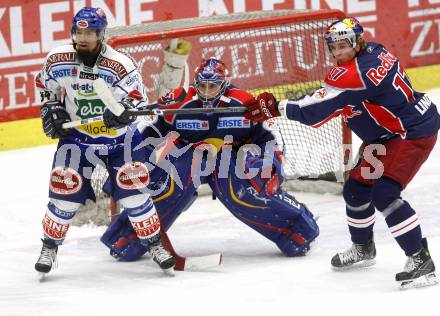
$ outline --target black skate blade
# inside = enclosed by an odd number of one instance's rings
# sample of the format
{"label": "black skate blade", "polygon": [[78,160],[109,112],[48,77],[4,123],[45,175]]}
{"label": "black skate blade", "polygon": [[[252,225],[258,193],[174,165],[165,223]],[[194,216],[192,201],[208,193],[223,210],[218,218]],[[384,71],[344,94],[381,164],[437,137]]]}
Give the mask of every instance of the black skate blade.
{"label": "black skate blade", "polygon": [[400,289],[403,290],[407,290],[413,288],[419,288],[428,286],[432,286],[438,284],[438,280],[434,272],[431,273],[427,274],[415,279],[408,280],[401,282],[400,283]]}
{"label": "black skate blade", "polygon": [[364,260],[353,264],[349,266],[340,267],[332,266],[332,270],[340,272],[344,271],[355,270],[365,268],[372,266],[376,264],[376,260],[374,259],[370,259],[368,260]]}

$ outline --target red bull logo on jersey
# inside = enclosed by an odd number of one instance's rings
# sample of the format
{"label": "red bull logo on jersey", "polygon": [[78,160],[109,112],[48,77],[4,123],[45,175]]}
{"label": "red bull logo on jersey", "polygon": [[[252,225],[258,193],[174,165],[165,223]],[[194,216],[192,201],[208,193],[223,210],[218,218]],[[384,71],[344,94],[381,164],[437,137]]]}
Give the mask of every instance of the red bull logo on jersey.
{"label": "red bull logo on jersey", "polygon": [[219,118],[217,127],[218,129],[235,128],[249,128],[250,126],[250,120],[246,119],[242,117],[221,117],[223,118]]}
{"label": "red bull logo on jersey", "polygon": [[348,120],[349,119],[362,114],[362,111],[358,110],[354,110],[354,107],[356,107],[352,105],[348,105],[344,107],[341,114],[343,119],[346,124]]}
{"label": "red bull logo on jersey", "polygon": [[204,120],[177,120],[176,123],[176,128],[182,130],[209,130],[209,122]]}
{"label": "red bull logo on jersey", "polygon": [[381,65],[376,68],[370,68],[367,72],[367,76],[375,86],[378,86],[385,77],[387,76],[388,72],[392,67],[397,60],[398,59],[388,52],[382,52],[378,57],[381,61]]}

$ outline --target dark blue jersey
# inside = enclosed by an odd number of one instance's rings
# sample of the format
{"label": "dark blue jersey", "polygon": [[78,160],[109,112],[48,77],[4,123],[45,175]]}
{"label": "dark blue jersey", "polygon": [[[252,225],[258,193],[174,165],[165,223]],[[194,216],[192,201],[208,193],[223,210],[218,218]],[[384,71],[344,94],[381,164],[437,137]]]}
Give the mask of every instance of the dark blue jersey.
{"label": "dark blue jersey", "polygon": [[375,143],[398,136],[405,140],[434,135],[440,127],[440,117],[436,107],[427,96],[414,90],[399,60],[386,50],[382,45],[375,43],[368,43],[367,49],[347,63],[333,68],[327,74],[324,85],[311,96],[306,96],[297,100],[284,100],[280,102],[279,110],[289,118],[311,126],[318,127],[335,117],[341,115],[351,129],[366,143]]}
{"label": "dark blue jersey", "polygon": [[[269,121],[262,123],[256,123],[247,119],[240,113],[215,113],[210,114],[168,115],[157,117],[154,127],[146,128],[145,135],[150,136],[155,134],[154,128],[158,130],[163,137],[171,131],[179,132],[179,142],[186,144],[193,144],[195,148],[198,144],[208,143],[215,146],[218,152],[224,143],[226,135],[229,137],[228,143],[232,142],[233,148],[238,149],[241,145],[248,144],[257,144],[261,149],[261,156],[266,148],[266,144],[270,144],[271,148],[267,148],[268,151],[282,153],[284,152],[284,144],[278,127],[275,122]],[[161,108],[176,108],[183,109],[198,108],[202,107],[202,102],[198,99],[194,87],[190,86],[186,93],[181,87],[177,89],[165,97],[159,100],[159,103],[167,102]],[[230,86],[224,95],[232,101],[228,103],[221,101],[218,107],[233,107],[242,106],[254,98],[252,95],[243,90]],[[182,100],[175,104],[175,100]]]}

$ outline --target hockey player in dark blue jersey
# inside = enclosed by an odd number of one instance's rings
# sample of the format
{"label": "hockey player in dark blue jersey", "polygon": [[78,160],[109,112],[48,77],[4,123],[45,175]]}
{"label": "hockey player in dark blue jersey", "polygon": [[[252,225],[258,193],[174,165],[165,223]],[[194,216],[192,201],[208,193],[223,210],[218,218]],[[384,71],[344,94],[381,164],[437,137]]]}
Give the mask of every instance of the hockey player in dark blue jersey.
{"label": "hockey player in dark blue jersey", "polygon": [[[147,141],[154,132],[159,138],[168,134],[168,142],[160,149],[154,152],[162,154],[154,160],[163,164],[151,172],[149,187],[162,225],[166,231],[183,211],[189,208],[197,197],[197,189],[203,183],[208,183],[215,197],[237,218],[273,242],[287,256],[304,256],[310,248],[310,243],[319,235],[319,229],[311,212],[291,195],[280,189],[283,178],[282,166],[284,146],[281,134],[275,122],[254,123],[239,114],[233,113],[215,114],[170,115],[156,117],[156,121],[145,133]],[[222,61],[212,58],[202,61],[195,74],[194,84],[186,91],[182,88],[176,89],[159,101],[166,103],[164,107],[186,109],[205,107],[228,107],[241,106],[254,97],[250,94],[230,84],[226,67]],[[135,241],[118,243],[117,240],[129,240],[130,228],[123,224],[125,215],[123,213],[116,223],[110,227],[102,239],[111,249],[113,255],[122,260],[136,260],[142,253]],[[178,103],[172,102],[181,99]]]}
{"label": "hockey player in dark blue jersey", "polygon": [[382,213],[391,233],[408,258],[403,272],[397,274],[396,279],[403,288],[428,285],[437,283],[434,264],[429,253],[426,238],[422,238],[422,234],[417,214],[407,201],[402,199],[401,192],[413,178],[429,155],[436,142],[438,132],[440,125],[440,117],[436,107],[427,96],[414,90],[399,60],[379,44],[365,41],[363,37],[363,28],[355,18],[346,18],[330,25],[324,35],[329,49],[338,64],[328,72],[322,88],[316,91],[313,95],[294,100],[284,100],[277,102],[271,93],[263,93],[249,103],[244,116],[258,123],[280,115],[317,128],[334,117],[341,115],[353,132],[363,140],[358,164],[350,171],[350,175],[344,186],[343,195],[345,201],[349,230],[353,244],[351,248],[334,256],[330,262],[335,270],[375,264],[376,251],[373,236],[373,227],[375,220],[375,208]]}

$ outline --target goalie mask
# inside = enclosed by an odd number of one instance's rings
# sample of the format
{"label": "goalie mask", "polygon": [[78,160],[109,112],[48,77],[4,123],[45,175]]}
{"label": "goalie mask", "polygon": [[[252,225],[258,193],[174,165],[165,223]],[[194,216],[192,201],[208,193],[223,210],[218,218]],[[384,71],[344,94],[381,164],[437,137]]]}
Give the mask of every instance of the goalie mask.
{"label": "goalie mask", "polygon": [[104,11],[100,8],[84,7],[79,10],[72,20],[71,33],[73,40],[76,41],[76,37],[80,35],[76,31],[85,29],[90,30],[95,30],[98,40],[102,41],[104,37],[105,30],[107,26],[107,20]]}
{"label": "goalie mask", "polygon": [[221,97],[226,91],[230,83],[228,76],[228,70],[223,62],[214,58],[210,58],[203,61],[196,69],[194,81],[194,85],[199,99],[203,101],[203,107],[214,107],[218,106]]}
{"label": "goalie mask", "polygon": [[346,41],[351,47],[355,48],[357,43],[357,38],[363,36],[363,28],[357,19],[350,17],[335,22],[330,25],[324,35],[327,45],[335,42],[342,41]]}

